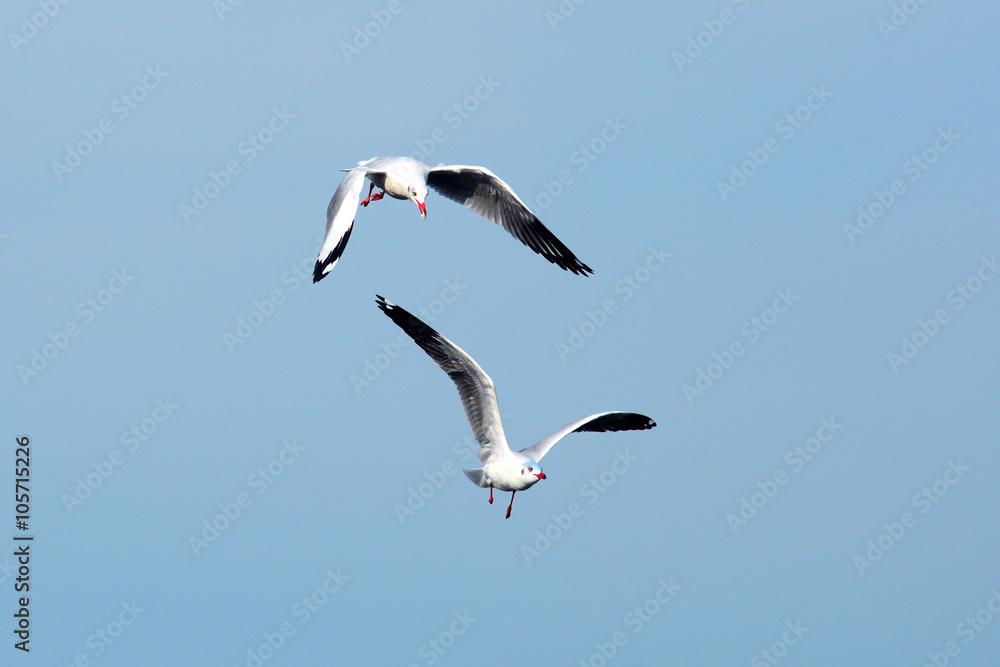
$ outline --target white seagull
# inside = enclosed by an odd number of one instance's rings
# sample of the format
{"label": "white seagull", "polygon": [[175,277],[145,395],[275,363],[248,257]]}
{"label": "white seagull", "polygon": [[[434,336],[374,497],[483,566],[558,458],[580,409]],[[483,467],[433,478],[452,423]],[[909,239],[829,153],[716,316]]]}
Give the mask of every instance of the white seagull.
{"label": "white seagull", "polygon": [[651,429],[657,425],[653,420],[641,414],[614,411],[597,413],[573,422],[533,445],[518,452],[512,451],[506,441],[494,385],[491,379],[469,355],[418,318],[378,294],[376,302],[380,309],[421,347],[451,378],[456,385],[475,438],[480,445],[478,455],[484,466],[480,468],[464,470],[469,479],[482,488],[490,488],[489,503],[493,504],[493,489],[513,492],[505,517],[510,516],[513,499],[516,492],[528,489],[546,476],[538,462],[561,439],[573,432],[601,432]]}
{"label": "white seagull", "polygon": [[[336,190],[328,206],[326,233],[314,270],[313,283],[317,282],[333,269],[349,240],[359,203],[365,206],[388,195],[396,199],[410,199],[417,205],[422,219],[426,219],[425,199],[429,187],[446,197],[463,205],[488,220],[500,225],[517,239],[549,261],[575,274],[586,275],[593,273],[592,269],[577,258],[529,209],[505,182],[483,167],[458,165],[433,167],[410,157],[376,157],[358,163],[357,168],[341,170],[349,173]],[[371,183],[367,199],[359,200],[366,176]],[[382,192],[372,195],[375,186],[381,188]]]}

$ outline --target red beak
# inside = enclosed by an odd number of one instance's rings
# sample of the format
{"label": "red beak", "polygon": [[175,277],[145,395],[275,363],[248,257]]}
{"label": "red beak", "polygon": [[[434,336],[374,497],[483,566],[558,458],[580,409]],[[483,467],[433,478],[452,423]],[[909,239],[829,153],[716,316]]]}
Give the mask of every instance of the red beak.
{"label": "red beak", "polygon": [[546,479],[546,475],[543,473],[539,473],[534,475],[539,479]]}
{"label": "red beak", "polygon": [[417,205],[419,210],[421,214],[422,219],[426,219],[426,208],[424,203],[422,202],[417,202]]}

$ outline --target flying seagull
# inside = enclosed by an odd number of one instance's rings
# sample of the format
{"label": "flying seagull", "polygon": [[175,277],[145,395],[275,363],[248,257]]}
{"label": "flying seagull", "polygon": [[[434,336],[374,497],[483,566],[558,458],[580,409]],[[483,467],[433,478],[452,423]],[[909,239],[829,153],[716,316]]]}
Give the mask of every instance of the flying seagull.
{"label": "flying seagull", "polygon": [[[417,205],[422,219],[426,219],[425,198],[430,187],[440,194],[465,206],[485,219],[500,225],[517,239],[552,263],[575,274],[586,275],[593,273],[592,269],[577,258],[528,208],[504,181],[483,167],[458,165],[433,167],[410,157],[376,157],[358,163],[357,168],[341,170],[348,174],[336,190],[328,206],[326,233],[314,270],[313,283],[317,282],[331,271],[341,256],[350,237],[359,202],[364,207],[387,196],[400,200],[410,199]],[[371,182],[368,195],[363,201],[360,197],[366,177]],[[383,191],[372,195],[375,186]]]}
{"label": "flying seagull", "polygon": [[483,468],[464,470],[467,477],[481,488],[490,488],[489,503],[493,504],[493,489],[513,492],[506,514],[507,519],[510,515],[515,492],[528,489],[546,476],[538,462],[558,442],[570,433],[639,430],[651,429],[657,425],[649,417],[635,413],[611,411],[594,414],[573,422],[528,448],[515,452],[508,446],[503,429],[496,393],[492,380],[468,354],[418,318],[378,294],[376,301],[379,308],[423,349],[455,383],[475,438],[480,445],[478,455],[483,464]]}

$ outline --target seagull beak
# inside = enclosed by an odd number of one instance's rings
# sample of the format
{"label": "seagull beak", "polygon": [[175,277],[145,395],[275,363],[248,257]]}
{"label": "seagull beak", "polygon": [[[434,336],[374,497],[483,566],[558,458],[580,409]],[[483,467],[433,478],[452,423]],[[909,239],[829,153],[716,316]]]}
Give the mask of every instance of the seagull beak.
{"label": "seagull beak", "polygon": [[426,219],[426,208],[424,202],[416,202],[419,210],[421,214],[421,219]]}
{"label": "seagull beak", "polygon": [[547,479],[546,475],[543,473],[539,473],[534,475],[539,479]]}

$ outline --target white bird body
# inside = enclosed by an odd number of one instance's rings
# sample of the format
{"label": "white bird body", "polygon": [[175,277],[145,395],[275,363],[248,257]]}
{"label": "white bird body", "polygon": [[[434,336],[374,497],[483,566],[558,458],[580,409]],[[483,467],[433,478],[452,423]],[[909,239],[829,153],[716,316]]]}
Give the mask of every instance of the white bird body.
{"label": "white bird body", "polygon": [[[484,218],[501,226],[521,242],[551,262],[575,274],[588,275],[594,271],[576,257],[530,210],[508,185],[489,170],[482,167],[459,165],[433,167],[410,157],[391,157],[383,156],[359,162],[357,167],[341,170],[348,173],[336,190],[328,206],[326,232],[314,270],[313,282],[318,282],[330,272],[339,260],[350,236],[359,204],[365,206],[387,195],[395,199],[410,199],[417,205],[422,218],[426,218],[425,198],[429,187],[446,197],[460,203]],[[371,182],[368,198],[360,200],[365,177]],[[375,186],[383,190],[373,196]]]}
{"label": "white bird body", "polygon": [[377,187],[393,198],[403,200],[408,199],[408,186],[415,181],[426,181],[426,175],[430,168],[429,165],[408,157],[389,158],[385,157],[377,157],[359,163],[358,167],[350,170],[342,170],[349,172],[358,169],[363,170],[368,179]]}
{"label": "white bird body", "polygon": [[477,485],[491,490],[489,503],[493,502],[493,489],[512,492],[511,502],[506,515],[509,519],[514,493],[525,490],[547,477],[538,463],[552,447],[570,433],[587,431],[596,432],[651,429],[657,424],[648,417],[634,413],[613,411],[594,414],[573,422],[535,444],[520,451],[514,451],[509,447],[504,433],[494,385],[489,377],[471,356],[419,319],[390,301],[378,295],[376,302],[380,309],[422,348],[451,378],[456,386],[475,438],[480,445],[478,455],[483,464],[483,468],[464,470],[465,474]]}
{"label": "white bird body", "polygon": [[493,488],[501,491],[512,492],[526,490],[542,479],[546,478],[537,462],[532,461],[520,452],[515,452],[509,449],[503,450],[493,447],[493,451],[485,462],[483,468],[474,470],[465,470],[466,475],[475,483],[482,488]]}

